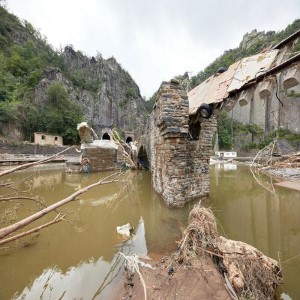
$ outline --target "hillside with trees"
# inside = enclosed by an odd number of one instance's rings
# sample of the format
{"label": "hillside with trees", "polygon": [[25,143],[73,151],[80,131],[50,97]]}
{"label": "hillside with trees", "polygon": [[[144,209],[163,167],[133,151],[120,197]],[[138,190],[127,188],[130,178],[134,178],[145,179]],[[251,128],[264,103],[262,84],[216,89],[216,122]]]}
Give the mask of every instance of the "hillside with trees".
{"label": "hillside with trees", "polygon": [[[0,136],[10,141],[15,140],[25,140],[32,141],[34,132],[42,132],[61,135],[66,144],[78,143],[77,124],[85,120],[98,131],[105,127],[116,128],[121,135],[127,130],[131,131],[144,125],[148,113],[145,100],[141,97],[139,88],[131,77],[114,58],[103,59],[100,53],[91,58],[73,49],[72,45],[68,45],[59,51],[54,50],[45,37],[26,20],[22,21],[6,10],[1,1],[0,9]],[[12,134],[17,131],[18,135]]]}
{"label": "hillside with trees", "polygon": [[[199,71],[196,75],[190,77],[187,71],[184,74],[175,76],[175,77],[188,92],[201,83],[214,74],[215,74],[218,69],[222,67],[228,68],[232,64],[245,57],[251,56],[256,54],[262,51],[270,48],[289,36],[293,33],[300,29],[300,19],[297,19],[292,23],[282,30],[278,32],[272,31],[264,32],[259,32],[255,29],[250,33],[246,33],[243,38],[240,44],[237,48],[226,50],[224,52],[221,56],[217,58],[211,63],[203,70]],[[147,104],[150,108],[153,106],[156,94],[154,94],[149,100]],[[300,41],[298,41],[294,48],[295,51],[300,51]]]}
{"label": "hillside with trees", "polygon": [[[281,31],[277,32],[273,31],[263,32],[265,31],[259,32],[255,29],[250,33],[246,33],[243,38],[240,44],[237,48],[226,50],[221,56],[216,59],[203,70],[196,75],[191,77],[189,83],[189,88],[190,90],[214,74],[215,74],[218,69],[222,67],[228,68],[232,64],[245,57],[251,56],[270,48],[300,29],[300,19],[296,19],[293,23],[289,24],[286,28]],[[300,51],[300,41],[298,41],[296,46],[294,47],[294,51]],[[182,76],[183,79],[187,77],[187,73]]]}

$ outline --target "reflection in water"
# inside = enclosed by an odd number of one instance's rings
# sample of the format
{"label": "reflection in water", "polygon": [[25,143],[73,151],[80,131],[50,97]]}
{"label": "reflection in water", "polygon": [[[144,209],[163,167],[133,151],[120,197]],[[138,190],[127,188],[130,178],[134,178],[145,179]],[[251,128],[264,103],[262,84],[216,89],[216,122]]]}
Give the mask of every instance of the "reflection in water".
{"label": "reflection in water", "polygon": [[[0,251],[0,299],[40,299],[112,299],[114,288],[121,277],[123,260],[118,253],[148,255],[154,252],[163,253],[176,246],[175,241],[179,239],[181,223],[185,225],[193,203],[188,204],[182,209],[168,209],[151,187],[151,173],[146,171],[132,172],[126,173],[127,181],[97,187],[80,196],[79,200],[70,203],[59,209],[68,216],[69,222],[62,222],[44,230],[33,240],[28,240],[27,247],[18,247]],[[278,252],[283,266],[284,284],[278,293],[296,300],[299,294],[300,262],[300,195],[298,191],[275,186],[275,194],[262,187],[252,175],[247,167],[224,167],[211,166],[211,205],[220,223],[220,233],[232,239],[241,240],[255,246],[266,254],[278,260]],[[41,171],[37,173],[21,172],[13,175],[11,179],[17,182],[25,176],[38,177],[32,185],[34,193],[42,196],[47,205],[56,202],[79,189],[105,177],[112,173],[66,174],[64,169]],[[116,227],[129,222],[136,230],[136,235],[125,243],[116,232]],[[18,212],[28,216],[28,210],[24,209]],[[49,215],[46,219],[52,220],[54,215]]]}
{"label": "reflection in water", "polygon": [[263,184],[258,184],[258,177],[253,177],[251,173],[247,167],[240,167],[235,171],[226,171],[212,167],[211,170],[211,188],[210,195],[215,215],[220,223],[220,233],[226,235],[229,239],[241,240],[250,244],[256,247],[267,255],[281,262],[283,269],[284,285],[280,287],[279,293],[284,292],[293,299],[298,299],[300,292],[299,282],[300,274],[300,220],[299,216],[300,208],[300,194],[298,191],[272,186],[272,179],[267,177],[259,179],[263,180]]}
{"label": "reflection in water", "polygon": [[[64,274],[58,267],[48,268],[38,277],[34,281],[30,286],[25,288],[23,292],[14,299],[101,299],[113,299],[113,292],[112,285],[117,284],[121,279],[123,268],[124,258],[116,253],[111,262],[107,262],[102,257],[97,260],[91,259],[87,262],[82,262],[76,266],[69,268]],[[117,251],[130,255],[134,253],[143,256],[147,256],[147,249],[145,237],[145,229],[143,219],[141,218],[134,237],[123,244],[117,246]]]}
{"label": "reflection in water", "polygon": [[[20,298],[24,295],[30,295],[27,299],[33,299],[43,294],[43,299],[59,299],[63,294],[78,298],[89,299],[95,295],[95,299],[110,299],[106,296],[112,292],[115,280],[119,279],[119,270],[123,262],[117,254],[120,250],[125,254],[135,253],[145,255],[147,251],[162,253],[176,246],[175,241],[179,239],[180,232],[179,228],[181,223],[185,223],[192,204],[186,206],[183,210],[169,209],[153,191],[151,185],[151,173],[146,171],[135,172],[129,171],[126,175],[127,181],[97,187],[80,196],[80,199],[60,208],[61,212],[66,213],[70,222],[61,222],[42,231],[34,241],[29,241],[28,247],[11,248],[5,251],[0,251],[0,299],[10,299],[15,293],[15,298]],[[43,175],[47,184],[35,185],[34,193],[41,195],[47,205],[62,199],[76,190],[97,181],[112,173],[68,174],[62,169],[38,173]],[[137,229],[135,237],[125,243],[116,231],[116,227],[128,223]],[[16,181],[23,176],[25,172],[14,174]],[[49,178],[59,178],[63,179],[58,183]],[[28,215],[26,208],[22,214]],[[53,215],[47,217],[52,220]],[[116,279],[110,282],[115,275]]]}

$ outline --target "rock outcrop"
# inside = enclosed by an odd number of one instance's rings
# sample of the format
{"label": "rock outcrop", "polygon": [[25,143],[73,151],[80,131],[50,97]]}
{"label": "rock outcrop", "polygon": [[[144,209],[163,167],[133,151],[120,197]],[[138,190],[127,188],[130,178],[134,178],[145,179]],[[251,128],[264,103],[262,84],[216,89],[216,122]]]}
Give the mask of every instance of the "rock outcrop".
{"label": "rock outcrop", "polygon": [[257,43],[266,43],[267,46],[268,37],[275,35],[275,33],[274,31],[270,31],[266,33],[263,31],[258,31],[255,29],[250,32],[251,33],[246,33],[243,37],[243,39],[241,43],[240,44],[240,48],[244,50],[250,49],[252,47]]}
{"label": "rock outcrop", "polygon": [[83,111],[86,120],[94,129],[98,135],[102,128],[108,128],[117,127],[123,131],[133,131],[138,136],[141,134],[140,129],[145,127],[147,112],[145,105],[145,100],[141,97],[139,89],[137,85],[128,73],[120,65],[114,58],[104,59],[99,55],[95,58],[90,58],[84,55],[79,51],[74,51],[72,47],[66,46],[62,55],[63,59],[68,68],[67,72],[70,76],[66,76],[59,68],[49,68],[44,71],[41,80],[36,87],[34,95],[35,101],[38,105],[45,105],[47,98],[47,90],[50,84],[56,81],[61,83],[66,89],[71,100],[79,104]]}

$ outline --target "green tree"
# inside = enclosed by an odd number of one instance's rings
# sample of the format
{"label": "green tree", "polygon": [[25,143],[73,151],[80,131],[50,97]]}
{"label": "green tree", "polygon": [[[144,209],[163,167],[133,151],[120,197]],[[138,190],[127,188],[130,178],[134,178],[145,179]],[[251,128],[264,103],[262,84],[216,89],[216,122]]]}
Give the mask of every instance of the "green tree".
{"label": "green tree", "polygon": [[219,143],[219,147],[224,150],[228,150],[232,149],[233,145],[233,132],[237,125],[237,121],[234,120],[228,117],[226,112],[222,111],[217,117],[217,128]]}
{"label": "green tree", "polygon": [[26,101],[19,102],[17,106],[17,110],[18,112],[17,116],[24,133],[26,139],[30,141],[34,140],[33,139],[33,135],[35,131],[38,131],[39,127],[40,118],[38,109],[28,100],[24,100]]}
{"label": "green tree", "polygon": [[5,122],[9,122],[13,123],[17,121],[17,108],[16,103],[11,102],[11,103],[4,102],[0,102],[0,121]]}
{"label": "green tree", "polygon": [[49,103],[53,105],[56,105],[60,107],[65,105],[67,101],[67,93],[64,87],[61,83],[57,82],[53,82],[49,87],[47,92],[48,102]]}
{"label": "green tree", "polygon": [[62,136],[65,144],[73,144],[78,142],[79,137],[77,131],[77,124],[81,122],[83,118],[83,114],[81,108],[75,103],[69,100],[67,93],[64,87],[60,82],[54,82],[49,86],[47,96],[48,94],[47,102],[41,113],[41,116],[39,122],[39,130],[54,134],[58,134]]}

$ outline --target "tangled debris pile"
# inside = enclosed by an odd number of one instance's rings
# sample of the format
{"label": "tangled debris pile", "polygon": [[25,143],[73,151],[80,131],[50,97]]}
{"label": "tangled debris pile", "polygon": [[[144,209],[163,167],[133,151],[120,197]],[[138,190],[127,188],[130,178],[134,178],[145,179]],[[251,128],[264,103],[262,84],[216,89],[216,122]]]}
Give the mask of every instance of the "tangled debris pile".
{"label": "tangled debris pile", "polygon": [[[154,270],[147,268],[138,268],[138,264],[127,257],[123,276],[125,289],[122,299],[162,299],[231,299],[235,300],[242,299],[274,299],[276,286],[282,281],[281,269],[278,262],[266,256],[257,249],[243,242],[226,239],[218,234],[216,220],[211,210],[201,206],[201,202],[190,211],[188,226],[183,230],[183,234],[176,251],[169,255],[161,257]],[[128,267],[128,263],[135,266],[135,268]],[[136,272],[140,276],[133,276]]]}
{"label": "tangled debris pile", "polygon": [[281,157],[278,161],[274,162],[273,167],[278,167],[282,168],[283,167],[296,168],[300,168],[300,152],[289,155],[285,155]]}
{"label": "tangled debris pile", "polygon": [[184,230],[182,239],[179,243],[179,249],[174,255],[173,262],[182,265],[193,267],[202,256],[210,255],[225,278],[227,283],[226,287],[232,298],[237,299],[241,297],[248,299],[273,299],[276,287],[282,279],[279,264],[274,260],[266,256],[254,247],[240,241],[233,241],[218,235],[216,222],[213,214],[209,209],[202,207],[200,202],[190,213],[188,227]]}
{"label": "tangled debris pile", "polygon": [[[259,151],[252,161],[251,166],[255,166],[257,170],[270,175],[279,179],[283,179],[294,180],[300,179],[300,152],[295,153],[291,153],[283,155],[280,155],[278,151],[278,140],[275,140],[264,148]],[[261,162],[264,161],[264,163]]]}

